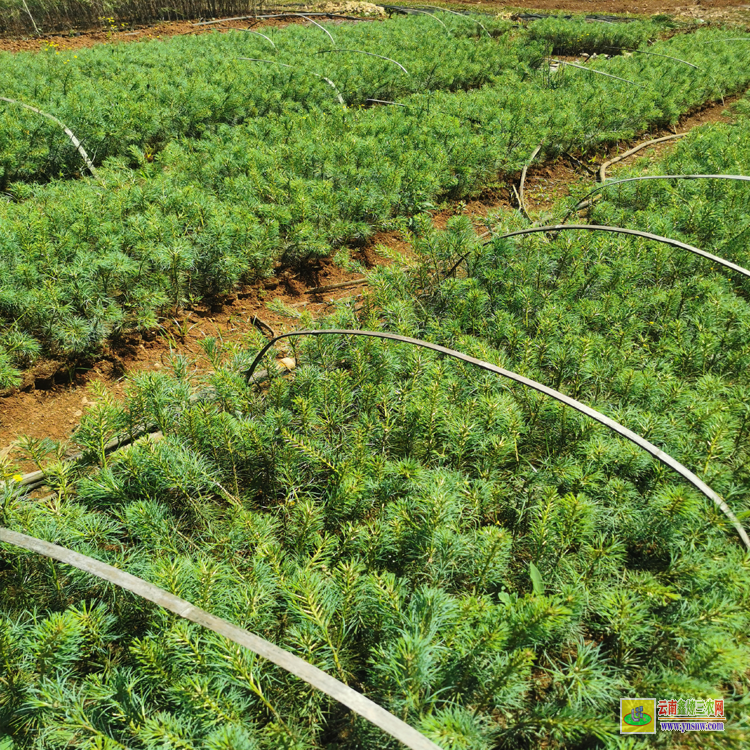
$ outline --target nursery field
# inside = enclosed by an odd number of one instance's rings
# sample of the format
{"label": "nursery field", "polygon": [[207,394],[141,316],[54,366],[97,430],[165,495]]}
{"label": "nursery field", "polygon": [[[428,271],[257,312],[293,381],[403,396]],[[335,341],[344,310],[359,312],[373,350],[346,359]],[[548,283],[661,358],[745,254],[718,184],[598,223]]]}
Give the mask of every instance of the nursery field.
{"label": "nursery field", "polygon": [[[750,746],[750,288],[750,36],[743,29],[681,27],[665,19],[614,24],[548,18],[523,26],[500,19],[439,13],[358,25],[301,26],[83,49],[74,53],[0,54],[0,388],[14,389],[38,359],[52,356],[75,365],[100,356],[120,337],[152,332],[167,318],[290,268],[302,271],[321,259],[345,267],[382,232],[397,233],[411,251],[367,272],[365,295],[331,304],[325,318],[283,307],[287,332],[277,341],[252,328],[242,338],[201,340],[207,370],[176,349],[162,370],[132,375],[123,401],[98,388],[69,443],[26,438],[0,464],[0,634],[0,750],[50,748],[244,750],[422,750],[740,748]],[[663,153],[594,182],[591,166],[621,144],[676,125],[684,115],[731,97],[730,122],[708,124],[672,141]],[[644,696],[675,704],[683,716],[722,721],[724,731],[620,734],[619,700]],[[580,166],[580,178],[541,211],[523,203],[522,170],[563,157]],[[482,218],[491,231],[480,237],[464,209],[473,198],[490,195],[507,205]],[[40,473],[25,474],[14,461],[34,463]],[[436,229],[436,213],[454,215]]]}

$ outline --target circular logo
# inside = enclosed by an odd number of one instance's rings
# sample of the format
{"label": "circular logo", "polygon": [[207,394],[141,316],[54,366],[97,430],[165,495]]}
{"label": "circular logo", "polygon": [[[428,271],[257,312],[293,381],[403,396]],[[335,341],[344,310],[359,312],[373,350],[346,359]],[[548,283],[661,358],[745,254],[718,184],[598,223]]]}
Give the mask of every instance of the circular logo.
{"label": "circular logo", "polygon": [[643,726],[648,724],[653,720],[648,714],[644,713],[637,717],[633,717],[632,713],[623,717],[623,721],[629,725],[634,726]]}

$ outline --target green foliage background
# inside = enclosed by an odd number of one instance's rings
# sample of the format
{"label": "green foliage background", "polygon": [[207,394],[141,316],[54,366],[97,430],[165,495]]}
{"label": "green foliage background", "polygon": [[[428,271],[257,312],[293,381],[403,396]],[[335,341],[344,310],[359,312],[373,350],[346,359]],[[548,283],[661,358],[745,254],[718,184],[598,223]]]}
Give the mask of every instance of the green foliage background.
{"label": "green foliage background", "polygon": [[[651,127],[676,122],[682,112],[750,83],[744,45],[720,43],[726,31],[704,30],[655,43],[652,49],[700,63],[700,71],[666,58],[637,55],[598,61],[591,67],[637,82],[638,86],[567,68],[550,75],[543,42],[503,21],[486,22],[491,38],[471,19],[442,14],[451,33],[424,15],[353,27],[330,27],[341,48],[369,51],[398,59],[411,75],[389,62],[354,53],[330,53],[330,41],[319,28],[291,27],[275,34],[276,51],[261,37],[237,32],[149,44],[107,45],[70,55],[52,50],[35,55],[1,55],[0,86],[5,94],[54,114],[74,130],[99,166],[102,182],[72,178],[81,168],[80,156],[54,123],[11,104],[4,104],[0,127],[0,166],[4,192],[0,202],[0,380],[0,387],[12,387],[40,353],[75,361],[100,351],[110,337],[125,330],[154,328],[160,315],[196,300],[229,291],[238,283],[269,275],[275,262],[298,264],[341,247],[361,245],[377,230],[390,228],[446,198],[462,199],[494,186],[521,169],[541,141],[546,157],[572,150],[585,154]],[[610,42],[634,24],[585,24],[605,28]],[[332,78],[348,104],[342,108],[332,88],[314,74]],[[395,100],[406,106],[362,106],[368,98]],[[294,68],[244,61],[237,57],[271,58]],[[658,23],[638,26],[645,39],[659,34]]]}
{"label": "green foliage background", "polygon": [[[73,439],[83,458],[64,463],[65,446],[27,439],[23,449],[46,471],[51,495],[29,498],[12,481],[0,484],[0,523],[122,567],[296,653],[368,695],[449,750],[675,747],[742,748],[749,743],[750,558],[721,513],[637,448],[551,400],[463,364],[392,342],[324,336],[294,344],[300,365],[293,376],[248,389],[241,375],[263,340],[252,334],[243,345],[203,342],[215,370],[198,381],[186,359],[174,356],[168,372],[138,375],[121,405],[100,392]],[[589,74],[543,75],[530,56],[513,72],[474,90],[402,95],[415,110],[330,107],[323,102],[195,135],[186,130],[149,161],[140,144],[106,162],[103,187],[86,180],[10,184],[14,201],[0,207],[0,310],[6,316],[0,374],[7,382],[44,347],[84,352],[124,325],[148,325],[163,307],[228,288],[247,273],[263,275],[276,257],[307,258],[407,214],[419,263],[407,271],[394,266],[371,273],[368,303],[359,314],[345,301],[322,326],[387,330],[440,343],[524,374],[588,403],[652,441],[712,485],[746,524],[750,513],[750,312],[747,282],[681,250],[622,236],[564,233],[479,245],[471,225],[460,215],[436,233],[426,212],[440,195],[466,196],[497,172],[522,163],[541,135],[563,134],[546,149],[585,148],[665,120],[710,96],[717,82],[635,56],[596,64],[618,76],[653,75],[651,88],[618,100],[597,98],[606,83]],[[4,545],[0,553],[0,747],[24,750],[52,748],[390,750],[394,743],[322,695],[260,659],[84,573]],[[590,219],[677,237],[747,266],[748,188],[743,184],[643,182],[605,190]],[[728,729],[694,738],[664,732],[637,742],[616,733],[618,698],[639,695],[667,698],[725,698]],[[750,123],[746,98],[731,124],[699,129],[653,169],[659,172],[749,173]],[[746,84],[730,47],[710,56],[728,89]],[[110,455],[103,447],[114,435],[134,435],[145,423],[162,432]],[[523,223],[516,213],[494,217],[497,233]],[[685,56],[692,41],[678,36],[661,47]],[[516,103],[510,114],[497,110],[499,94]],[[553,207],[561,216],[576,196]],[[445,273],[466,253],[455,277]]]}
{"label": "green foliage background", "polygon": [[[53,446],[29,442],[26,449],[48,468],[54,494],[30,501],[8,484],[0,503],[1,523],[110,561],[289,649],[366,693],[448,749],[687,747],[741,748],[748,742],[748,690],[750,558],[719,511],[631,444],[554,402],[466,365],[392,342],[326,337],[297,343],[300,367],[290,379],[275,377],[266,388],[246,388],[241,375],[255,349],[206,343],[217,369],[201,384],[192,381],[188,362],[175,357],[170,372],[137,376],[123,407],[102,398],[86,415],[75,438],[85,458],[67,470],[55,462]],[[387,267],[370,275],[372,298],[360,316],[345,302],[323,326],[378,328],[435,341],[522,373],[579,398],[648,438],[703,477],[745,521],[750,516],[748,346],[749,313],[746,282],[684,252],[635,239],[580,233],[491,243],[481,249],[467,220],[457,216],[442,233],[417,220],[420,264],[409,272]],[[215,637],[80,573],[6,547],[1,560],[0,727],[17,747],[389,748],[382,735],[301,683]],[[746,246],[734,239],[746,225],[746,186],[699,182],[618,187],[596,205],[594,219],[610,218],[697,242],[699,237],[737,262],[746,263]],[[695,738],[663,732],[636,743],[616,733],[619,697],[725,698],[728,730]],[[708,127],[686,139],[655,171],[746,172],[749,121],[741,115],[734,125]],[[100,448],[114,433],[130,433],[146,422],[165,434],[109,456]],[[710,203],[726,230],[701,237],[689,221]],[[473,249],[457,278],[442,278],[458,256]],[[518,221],[501,213],[500,228]]]}

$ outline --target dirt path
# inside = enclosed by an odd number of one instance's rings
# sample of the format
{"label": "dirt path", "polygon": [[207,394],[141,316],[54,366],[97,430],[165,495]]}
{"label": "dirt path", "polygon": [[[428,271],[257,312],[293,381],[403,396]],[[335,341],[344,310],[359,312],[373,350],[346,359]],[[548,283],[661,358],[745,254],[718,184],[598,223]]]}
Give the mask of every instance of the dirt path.
{"label": "dirt path", "polygon": [[[161,329],[148,335],[129,334],[111,346],[99,360],[68,374],[61,362],[43,361],[25,374],[23,389],[0,399],[0,458],[10,452],[12,443],[23,435],[61,440],[69,438],[85,409],[94,399],[89,385],[100,382],[117,398],[122,398],[127,386],[125,375],[158,371],[166,366],[171,350],[194,359],[197,373],[210,367],[199,342],[212,335],[229,343],[249,345],[259,340],[257,317],[277,333],[299,326],[299,316],[308,313],[316,319],[331,311],[331,301],[351,300],[353,304],[366,288],[364,284],[310,295],[309,290],[362,278],[361,270],[393,262],[376,251],[377,247],[386,248],[385,255],[410,257],[410,249],[397,232],[377,234],[367,247],[351,256],[357,266],[346,271],[328,259],[321,259],[299,273],[280,268],[277,276],[242,289],[209,306],[204,305],[165,320]],[[525,191],[527,207],[532,218],[541,217],[559,199],[569,194],[571,186],[582,182],[593,184],[595,178],[572,159],[563,156],[555,162],[534,166],[529,170]],[[502,209],[517,209],[512,192],[488,194],[464,204],[452,205],[434,216],[435,225],[441,229],[452,215],[463,213],[470,217],[479,231],[484,231],[487,216]],[[737,97],[712,105],[682,119],[677,129],[681,132],[727,119],[726,109]],[[676,142],[655,146],[612,168],[612,173],[640,158],[655,159]],[[632,145],[624,143],[600,156],[599,163]],[[638,143],[669,131],[659,131],[639,137]],[[23,464],[25,471],[33,467]]]}

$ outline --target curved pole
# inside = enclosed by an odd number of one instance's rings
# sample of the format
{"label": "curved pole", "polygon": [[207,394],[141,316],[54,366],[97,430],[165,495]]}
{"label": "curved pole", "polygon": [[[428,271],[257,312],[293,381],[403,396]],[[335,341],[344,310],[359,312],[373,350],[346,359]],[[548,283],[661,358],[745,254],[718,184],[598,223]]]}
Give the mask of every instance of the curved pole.
{"label": "curved pole", "polygon": [[554,61],[561,65],[567,66],[586,71],[587,72],[596,74],[617,80],[625,82],[643,89],[647,88],[633,81],[626,79],[591,68],[586,67],[572,63],[555,59]]}
{"label": "curved pole", "polygon": [[214,632],[268,660],[340,702],[413,750],[441,750],[439,746],[377,704],[320,669],[270,642],[221,618],[217,617],[146,581],[96,559],[34,537],[0,527],[0,541],[25,549],[72,566],[115,585]]}
{"label": "curved pole", "polygon": [[447,31],[449,31],[447,26],[444,22],[428,11],[418,9],[409,7],[410,8],[402,8],[398,6],[390,6],[405,12],[408,14],[411,13],[419,13],[427,15],[431,17],[435,20],[439,22]]}
{"label": "curved pole", "polygon": [[360,50],[336,48],[337,49],[323,50],[320,51],[316,54],[326,54],[330,52],[336,52],[355,53],[367,55],[392,62],[404,71],[407,75],[411,75],[407,69],[400,63],[388,57],[373,53]]}
{"label": "curved pole", "polygon": [[692,174],[688,175],[651,175],[607,181],[600,184],[582,197],[577,205],[567,213],[563,221],[575,211],[585,207],[582,204],[589,198],[606,187],[629,182],[652,180],[684,180],[715,179],[745,181],[750,181],[750,176],[732,175],[704,174]]}
{"label": "curved pole", "polygon": [[7,97],[0,96],[0,101],[3,101],[20,106],[44,117],[55,123],[63,130],[79,153],[91,174],[97,179],[99,179],[96,169],[80,142],[73,132],[63,123],[58,118],[35,107]]}
{"label": "curved pole", "polygon": [[412,108],[408,105],[401,104],[396,102],[386,100],[372,99],[370,98],[365,101],[370,102],[389,105],[396,106],[409,109]]}
{"label": "curved pole", "polygon": [[311,18],[305,15],[297,13],[292,14],[292,15],[300,17],[306,20],[315,25],[327,34],[330,39],[332,44],[336,43],[333,37],[327,29],[326,29],[320,24],[315,21]]}
{"label": "curved pole", "polygon": [[682,63],[697,70],[704,70],[696,65],[685,60],[667,55],[637,49],[632,52],[635,54],[642,54],[650,56],[656,56],[668,59]]}
{"label": "curved pole", "polygon": [[[639,49],[632,50],[632,54],[644,54],[650,56],[656,56],[679,62],[698,70],[704,70],[696,65],[685,60],[671,56],[659,53],[656,53]],[[621,53],[628,51],[627,48],[621,47],[605,47],[608,49],[615,50]]]}
{"label": "curved pole", "polygon": [[271,347],[281,339],[298,336],[341,335],[361,336],[391,340],[409,344],[435,351],[517,382],[552,398],[599,422],[644,450],[676,472],[704,495],[715,503],[733,525],[745,546],[750,550],[750,539],[739,521],[723,499],[699,478],[682,464],[639,435],[592,408],[562,393],[521,375],[484,361],[445,347],[418,339],[385,332],[342,329],[329,329],[325,330],[303,330],[282,334],[269,341],[258,354],[250,367],[244,374],[249,381],[256,367]]}
{"label": "curved pole", "polygon": [[543,142],[542,140],[532,153],[529,159],[524,166],[521,175],[518,193],[519,210],[528,220],[529,216],[526,207],[524,197],[524,190],[525,182],[528,171],[529,168],[543,147]]}
{"label": "curved pole", "polygon": [[268,41],[274,48],[275,49],[277,48],[275,44],[272,39],[271,39],[267,36],[257,31],[247,28],[249,29],[244,29],[245,32],[252,33],[257,35],[260,36]]}
{"label": "curved pole", "polygon": [[680,133],[676,133],[642,142],[622,153],[602,163],[598,169],[597,178],[600,183],[606,181],[606,170],[611,166],[624,160],[634,154],[650,146],[684,137],[688,135],[688,131]]}
{"label": "curved pole", "polygon": [[[334,83],[328,78],[319,74],[309,71],[300,71],[319,78],[323,80],[335,90],[339,103],[346,107],[343,97]],[[298,70],[294,66],[276,61],[263,59],[242,57],[238,57],[237,59],[242,60],[266,63],[276,65],[294,70]]]}
{"label": "curved pole", "polygon": [[[555,225],[529,228],[494,236],[493,239],[501,239],[538,232],[554,232],[568,230],[580,230],[599,231],[631,235],[663,243],[677,248],[686,250],[694,254],[705,258],[750,278],[750,271],[738,265],[688,244],[669,238],[645,232],[625,228],[596,225],[582,225],[573,224],[569,225]],[[466,256],[463,256],[459,261],[460,264]],[[458,267],[458,262],[452,269]]]}
{"label": "curved pole", "polygon": [[478,24],[485,32],[489,38],[492,38],[491,34],[481,22],[473,16],[443,8],[436,6],[425,6],[437,11],[451,14],[459,16],[474,22]]}

